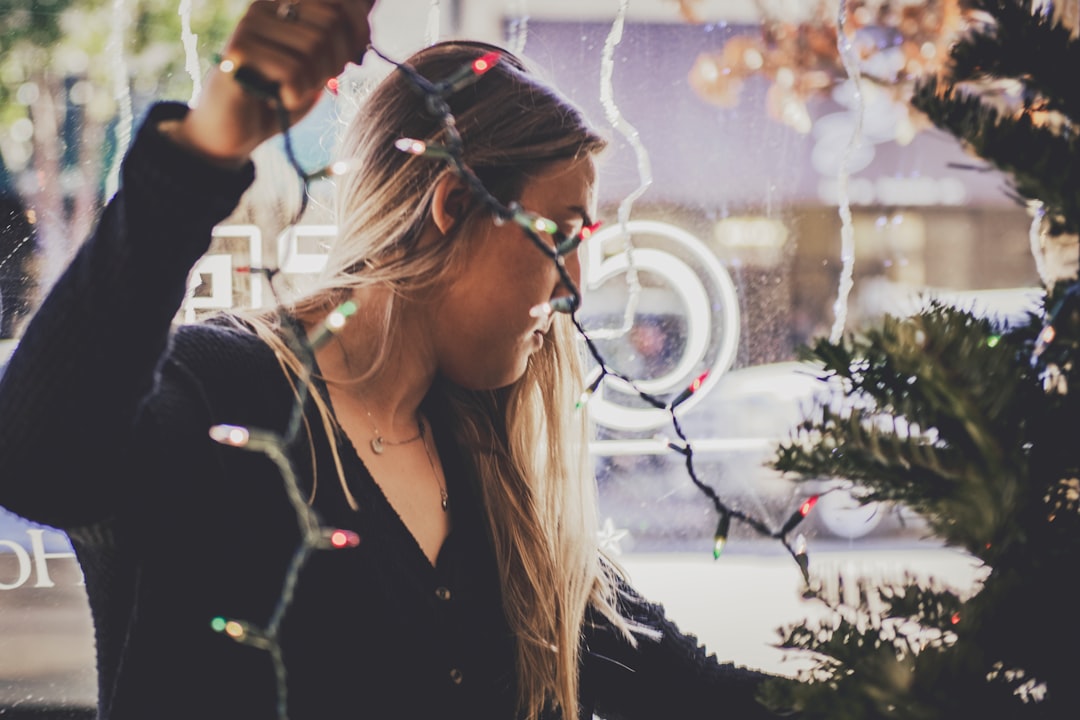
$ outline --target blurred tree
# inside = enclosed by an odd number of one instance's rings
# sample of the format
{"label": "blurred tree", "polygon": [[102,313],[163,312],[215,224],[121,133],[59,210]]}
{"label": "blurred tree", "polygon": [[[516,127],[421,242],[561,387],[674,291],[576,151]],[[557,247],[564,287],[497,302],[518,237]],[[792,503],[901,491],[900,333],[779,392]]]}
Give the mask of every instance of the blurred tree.
{"label": "blurred tree", "polygon": [[36,246],[34,239],[33,217],[27,210],[12,184],[10,175],[0,156],[0,340],[17,336],[20,324],[30,310],[30,303],[36,285],[33,269],[33,256]]}
{"label": "blurred tree", "polygon": [[[36,214],[42,286],[47,286],[91,228],[100,207],[113,159],[124,151],[132,113],[149,99],[161,97],[188,100],[192,95],[194,71],[199,79],[247,1],[243,0],[37,0],[0,0],[0,151],[28,208]],[[197,72],[186,57],[181,12],[190,20],[191,51],[199,53]]]}

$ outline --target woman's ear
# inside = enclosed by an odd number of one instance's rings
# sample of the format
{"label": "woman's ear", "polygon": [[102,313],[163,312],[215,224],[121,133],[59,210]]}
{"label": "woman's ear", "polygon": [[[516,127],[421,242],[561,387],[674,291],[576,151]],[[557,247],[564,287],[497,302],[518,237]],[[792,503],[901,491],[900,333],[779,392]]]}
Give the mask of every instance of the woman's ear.
{"label": "woman's ear", "polygon": [[465,217],[471,198],[471,192],[459,176],[452,172],[447,172],[437,182],[431,208],[432,218],[436,226],[442,234],[447,235]]}

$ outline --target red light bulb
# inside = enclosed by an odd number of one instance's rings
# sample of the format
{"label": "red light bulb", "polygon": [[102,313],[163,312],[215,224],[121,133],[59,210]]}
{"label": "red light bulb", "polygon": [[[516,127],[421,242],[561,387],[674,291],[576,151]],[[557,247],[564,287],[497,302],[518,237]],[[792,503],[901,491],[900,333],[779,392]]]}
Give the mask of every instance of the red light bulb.
{"label": "red light bulb", "polygon": [[497,64],[501,57],[501,53],[494,51],[487,53],[473,61],[472,66],[473,72],[477,75],[481,75],[485,73]]}
{"label": "red light bulb", "polygon": [[360,536],[356,533],[348,530],[336,529],[330,535],[330,543],[333,548],[338,549],[357,547],[360,543]]}

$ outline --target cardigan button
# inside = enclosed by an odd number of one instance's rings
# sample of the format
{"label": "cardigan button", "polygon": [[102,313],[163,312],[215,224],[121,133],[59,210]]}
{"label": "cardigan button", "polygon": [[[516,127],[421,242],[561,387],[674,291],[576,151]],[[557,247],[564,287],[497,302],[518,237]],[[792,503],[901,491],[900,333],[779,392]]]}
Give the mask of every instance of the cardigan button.
{"label": "cardigan button", "polygon": [[442,601],[449,601],[451,597],[451,593],[449,589],[443,586],[440,586],[435,589],[435,594],[438,599]]}
{"label": "cardigan button", "polygon": [[463,681],[463,673],[459,669],[455,668],[450,670],[449,676],[451,681],[456,685],[460,685]]}

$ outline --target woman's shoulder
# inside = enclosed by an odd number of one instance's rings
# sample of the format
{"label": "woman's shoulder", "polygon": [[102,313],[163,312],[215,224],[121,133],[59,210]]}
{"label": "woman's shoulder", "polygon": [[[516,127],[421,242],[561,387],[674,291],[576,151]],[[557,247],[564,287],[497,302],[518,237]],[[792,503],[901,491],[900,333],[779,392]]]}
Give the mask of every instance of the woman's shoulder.
{"label": "woman's shoulder", "polygon": [[195,323],[176,326],[170,337],[168,349],[159,365],[154,388],[144,405],[144,411],[166,423],[222,422],[276,427],[284,423],[296,398],[293,387],[274,351],[242,318],[223,316]]}
{"label": "woman's shoulder", "polygon": [[169,359],[198,362],[242,361],[272,354],[270,347],[255,333],[251,325],[238,316],[221,314],[213,316],[197,323],[189,323],[176,326],[172,333],[168,355]]}
{"label": "woman's shoulder", "polygon": [[162,368],[164,374],[175,371],[198,379],[201,385],[220,391],[237,390],[238,386],[249,387],[262,385],[265,389],[267,381],[284,380],[282,368],[272,348],[257,334],[249,323],[239,317],[228,315],[219,315],[197,323],[178,325],[173,331]]}

